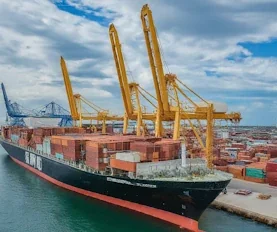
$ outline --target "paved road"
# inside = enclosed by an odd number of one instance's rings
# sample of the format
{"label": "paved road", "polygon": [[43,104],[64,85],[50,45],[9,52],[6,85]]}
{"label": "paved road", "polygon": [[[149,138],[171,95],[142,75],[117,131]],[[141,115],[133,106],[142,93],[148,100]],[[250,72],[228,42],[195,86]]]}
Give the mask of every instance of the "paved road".
{"label": "paved road", "polygon": [[227,186],[228,191],[233,191],[239,189],[247,189],[252,191],[255,192],[267,194],[271,194],[273,196],[277,197],[277,187],[273,187],[268,185],[269,184],[260,184],[247,181],[236,179],[233,178],[228,187]]}

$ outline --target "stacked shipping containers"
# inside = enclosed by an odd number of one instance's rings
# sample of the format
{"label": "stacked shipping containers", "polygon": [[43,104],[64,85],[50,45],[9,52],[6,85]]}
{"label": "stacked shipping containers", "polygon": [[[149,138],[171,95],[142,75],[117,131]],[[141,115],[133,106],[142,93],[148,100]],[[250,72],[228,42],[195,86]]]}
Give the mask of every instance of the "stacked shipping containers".
{"label": "stacked shipping containers", "polygon": [[277,159],[273,159],[269,161],[266,166],[266,173],[267,181],[269,184],[269,185],[273,186],[277,186]]}
{"label": "stacked shipping containers", "polygon": [[[141,161],[150,161],[154,158],[160,158],[158,157],[160,153],[160,145],[157,145],[147,141],[132,141],[130,145],[130,149],[131,151],[135,151],[140,152],[140,157]],[[155,154],[154,156],[156,155],[156,157],[154,157],[153,158],[153,154]]]}
{"label": "stacked shipping containers", "polygon": [[[108,163],[108,157],[109,159],[108,150],[108,144],[106,143],[99,143],[92,141],[87,141],[86,144],[86,165],[93,168],[94,169],[102,171],[107,167]],[[113,149],[112,144],[116,144],[114,143],[110,143],[109,145],[110,149]]]}
{"label": "stacked shipping containers", "polygon": [[176,141],[168,139],[163,139],[163,140],[156,142],[155,145],[159,145],[160,147],[160,151],[159,158],[161,161],[165,160],[169,160],[176,159],[180,157],[181,149],[181,143],[180,141]]}
{"label": "stacked shipping containers", "polygon": [[253,163],[246,166],[245,176],[245,180],[258,183],[264,183],[266,182],[265,177],[266,179],[265,171],[266,167],[266,163],[262,162],[256,162],[258,163]]}
{"label": "stacked shipping containers", "polygon": [[74,138],[73,136],[52,136],[51,141],[51,154],[56,156],[58,158],[62,157],[67,160],[76,161],[81,160],[79,159],[83,159],[86,157],[82,157],[82,150],[85,151],[86,144],[86,140],[81,138],[81,137]]}
{"label": "stacked shipping containers", "polygon": [[245,173],[245,166],[233,165],[229,165],[228,168],[228,172],[232,174],[233,174],[234,177],[240,179],[244,179]]}

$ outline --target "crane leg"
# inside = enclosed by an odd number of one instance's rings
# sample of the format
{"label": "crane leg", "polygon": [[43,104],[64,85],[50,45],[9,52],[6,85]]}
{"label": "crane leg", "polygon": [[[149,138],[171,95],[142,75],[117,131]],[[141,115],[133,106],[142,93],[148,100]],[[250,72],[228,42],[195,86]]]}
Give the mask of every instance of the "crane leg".
{"label": "crane leg", "polygon": [[208,108],[207,117],[207,123],[206,140],[206,154],[207,164],[208,168],[212,168],[213,154],[213,104],[210,104]]}
{"label": "crane leg", "polygon": [[127,114],[125,112],[124,116],[123,129],[123,134],[126,134],[127,132],[128,124],[128,120],[129,122]]}
{"label": "crane leg", "polygon": [[138,114],[137,117],[137,123],[136,134],[137,136],[141,136],[141,130],[142,122],[140,114]]}
{"label": "crane leg", "polygon": [[173,140],[175,140],[179,139],[180,135],[180,112],[179,110],[175,112],[175,118],[174,125]]}
{"label": "crane leg", "polygon": [[161,137],[162,135],[162,128],[163,130],[162,126],[162,122],[160,116],[157,116],[155,124],[155,137]]}
{"label": "crane leg", "polygon": [[102,133],[105,134],[106,132],[106,120],[107,119],[103,118],[102,125]]}

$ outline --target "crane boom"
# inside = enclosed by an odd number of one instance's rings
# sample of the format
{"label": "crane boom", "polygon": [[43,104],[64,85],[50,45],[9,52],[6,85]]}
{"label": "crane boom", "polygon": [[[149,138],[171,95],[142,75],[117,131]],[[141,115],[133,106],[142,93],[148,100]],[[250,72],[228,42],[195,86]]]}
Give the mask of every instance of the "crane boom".
{"label": "crane boom", "polygon": [[8,97],[6,92],[5,87],[3,83],[1,83],[1,86],[4,99],[7,111],[9,115],[12,115],[12,110],[10,106]]}
{"label": "crane boom", "polygon": [[72,88],[71,83],[67,69],[65,61],[61,55],[60,62],[60,63],[62,71],[64,82],[68,99],[71,115],[73,120],[78,120],[79,118],[78,112],[75,99],[74,97]]}
{"label": "crane boom", "polygon": [[112,47],[113,54],[116,67],[119,81],[121,90],[121,92],[125,108],[125,110],[129,118],[133,114],[133,109],[131,101],[131,95],[129,86],[128,81],[128,79],[126,71],[125,64],[121,48],[121,46],[116,28],[112,23],[109,28],[109,34]]}
{"label": "crane boom", "polygon": [[[165,121],[169,120],[174,122],[174,127],[173,140],[178,139],[180,135],[180,120],[188,120],[200,144],[205,150],[207,159],[208,167],[212,167],[213,149],[213,126],[215,119],[224,119],[234,121],[240,121],[241,118],[239,113],[234,113],[228,114],[225,112],[218,114],[215,110],[213,103],[209,103],[181,82],[176,75],[170,73],[165,75],[164,73],[160,50],[152,13],[148,5],[146,3],[141,10],[141,18],[145,39],[149,60],[159,105],[158,109],[161,113],[160,117],[157,117],[156,125],[159,125],[159,120]],[[201,120],[205,120],[207,124],[206,129],[206,142],[205,147],[200,137],[195,129],[191,121],[192,119]],[[202,101],[205,106],[200,106],[192,100],[192,98],[180,88],[176,81],[178,81],[182,86],[186,88],[187,92],[191,94]],[[156,126],[156,134],[160,134],[161,130]],[[184,97],[186,101],[181,102],[179,95]]]}
{"label": "crane boom", "polygon": [[141,14],[141,18],[146,45],[149,59],[156,92],[160,113],[164,115],[164,111],[169,111],[168,93],[165,76],[164,75],[163,65],[160,52],[155,26],[151,11],[147,4],[142,7]]}

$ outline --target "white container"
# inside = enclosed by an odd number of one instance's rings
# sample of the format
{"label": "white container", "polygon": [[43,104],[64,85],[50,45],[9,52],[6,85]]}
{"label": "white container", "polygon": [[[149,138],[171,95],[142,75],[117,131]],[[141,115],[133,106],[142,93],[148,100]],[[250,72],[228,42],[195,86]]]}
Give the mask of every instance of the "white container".
{"label": "white container", "polygon": [[239,149],[240,148],[225,148],[225,151],[227,151],[229,156],[231,157],[229,158],[237,158],[238,153]]}
{"label": "white container", "polygon": [[121,153],[116,153],[115,157],[117,158],[115,159],[131,162],[140,162],[140,153],[138,152],[119,152]]}
{"label": "white container", "polygon": [[45,137],[43,141],[43,153],[50,154],[51,154],[51,141],[50,137]]}
{"label": "white container", "polygon": [[43,148],[42,144],[36,144],[36,150],[42,152],[43,152]]}
{"label": "white container", "polygon": [[109,162],[109,158],[103,158],[103,163],[108,164]]}
{"label": "white container", "polygon": [[229,132],[227,131],[222,131],[222,138],[224,139],[228,139],[229,137]]}

